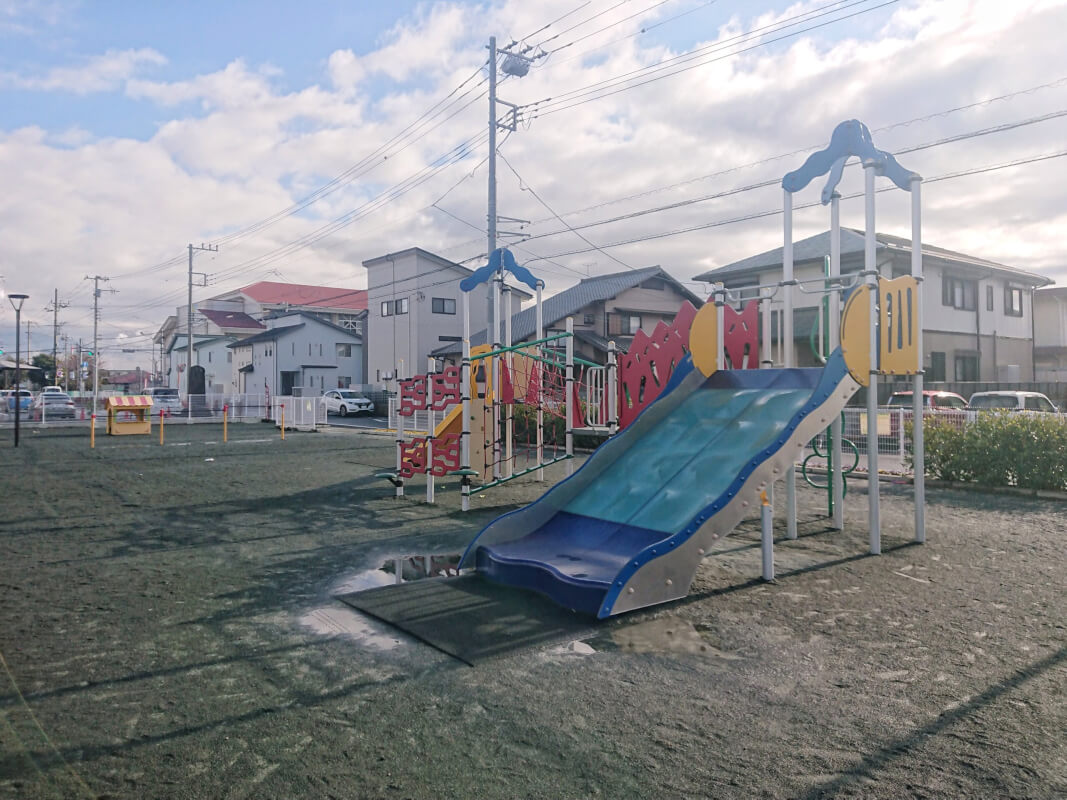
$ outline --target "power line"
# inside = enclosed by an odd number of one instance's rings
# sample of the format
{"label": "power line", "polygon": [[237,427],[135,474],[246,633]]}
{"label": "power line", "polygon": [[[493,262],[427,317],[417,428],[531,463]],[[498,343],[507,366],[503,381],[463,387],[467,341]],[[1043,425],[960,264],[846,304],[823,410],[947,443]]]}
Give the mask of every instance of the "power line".
{"label": "power line", "polygon": [[[530,240],[546,238],[589,228],[625,221],[650,214],[673,210],[694,204],[722,198],[780,184],[780,179],[776,178],[710,194],[678,201],[673,203],[635,211],[613,217],[572,226],[560,219],[567,228],[529,236]],[[997,125],[965,133],[942,138],[935,141],[896,150],[894,154],[899,156],[936,147],[1012,130],[1067,116],[1067,109],[1065,109],[1026,119]],[[852,162],[847,166],[854,166],[857,162]]]}
{"label": "power line", "polygon": [[[617,247],[699,231],[773,216],[783,213],[780,207],[732,218],[700,224],[680,229],[652,234],[602,245],[606,248]],[[932,183],[1005,169],[1067,156],[1067,149],[1057,152],[951,173],[925,179],[923,183]],[[558,258],[591,252],[594,248],[588,248],[552,254],[549,258]],[[805,204],[794,206],[794,210],[801,210],[822,205],[818,200]],[[853,194],[843,196],[841,200],[849,200],[864,196],[861,191]],[[875,191],[880,192],[891,191],[894,187],[884,187]]]}
{"label": "power line", "polygon": [[[899,0],[888,0],[852,13],[796,30],[725,54],[699,60],[707,52],[715,53],[760,38],[766,32],[777,32],[801,25],[816,19],[861,5],[871,0],[850,0],[842,6],[843,0],[830,4],[842,7],[826,10],[826,6],[750,31],[650,66],[535,102],[522,107],[531,109],[531,119],[566,110],[655,82],[780,41],[895,4]],[[697,61],[689,66],[673,67],[692,61]],[[644,75],[654,76],[641,81]]]}
{"label": "power line", "polygon": [[576,230],[567,223],[545,202],[531,185],[526,181],[522,177],[502,153],[497,153],[500,157],[520,182],[520,190],[529,191],[538,201],[564,225],[579,238],[607,257],[630,270],[635,270],[633,266],[610,254],[602,250],[594,243]]}

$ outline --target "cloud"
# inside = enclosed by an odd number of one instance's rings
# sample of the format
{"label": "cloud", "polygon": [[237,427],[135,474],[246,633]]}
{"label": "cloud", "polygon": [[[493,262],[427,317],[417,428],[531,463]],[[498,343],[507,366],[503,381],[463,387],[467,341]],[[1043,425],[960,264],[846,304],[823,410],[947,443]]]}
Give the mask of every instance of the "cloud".
{"label": "cloud", "polygon": [[119,88],[144,66],[159,66],[167,63],[165,56],[150,48],[142,48],[133,50],[109,50],[103,54],[87,59],[82,65],[57,67],[37,76],[24,75],[10,72],[0,73],[0,88],[7,88],[36,91],[65,92],[81,95],[111,91]]}
{"label": "cloud", "polygon": [[[120,294],[105,298],[104,320],[114,334],[160,324],[185,299],[184,243],[222,237],[277,214],[277,221],[248,236],[223,241],[218,256],[199,256],[196,269],[213,275],[204,297],[281,272],[291,281],[344,286],[366,285],[361,260],[416,245],[457,260],[478,259],[486,243],[486,211],[485,87],[478,72],[489,33],[528,34],[575,8],[573,0],[534,4],[503,0],[488,8],[451,2],[424,7],[387,32],[370,52],[323,51],[319,81],[288,90],[271,70],[236,59],[218,71],[171,81],[145,80],[139,71],[164,62],[158,53],[118,60],[78,86],[106,85],[158,106],[160,125],[151,139],[85,137],[78,127],[53,132],[31,127],[0,133],[0,181],[19,190],[0,195],[7,287],[22,283],[33,296],[48,297],[55,286],[75,300],[66,321],[75,334],[89,322],[84,272],[108,273]],[[523,180],[498,163],[499,214],[529,220],[522,228],[537,237],[514,248],[521,261],[561,254],[530,265],[557,292],[583,275],[624,270],[611,256],[635,266],[661,264],[681,280],[780,244],[780,216],[717,224],[781,209],[779,179],[825,143],[837,122],[854,117],[868,122],[878,146],[896,152],[990,126],[1024,120],[1067,107],[1067,83],[1048,66],[1062,61],[1056,33],[1067,21],[1064,2],[947,1],[934,4],[910,0],[861,24],[847,22],[701,66],[609,97],[576,96],[574,108],[538,115],[551,99],[681,55],[668,41],[640,33],[646,17],[622,22],[537,62],[527,77],[501,81],[501,98],[525,105],[526,126],[499,137],[501,151]],[[925,241],[1067,280],[1067,261],[1060,238],[1066,212],[1056,179],[1066,161],[1053,161],[929,183],[923,188]],[[1067,120],[1058,119],[900,155],[901,162],[929,179],[1062,149]],[[817,6],[813,2],[755,18],[744,12],[686,46],[730,52],[729,37]],[[908,232],[908,197],[896,191],[878,196],[878,230]],[[544,44],[549,51],[634,12],[621,8]],[[796,212],[797,238],[826,229],[828,216],[822,207]],[[598,253],[561,223],[530,190],[575,227],[619,216],[621,220],[580,230],[584,237],[600,245],[636,240]],[[73,90],[71,69],[39,77],[39,91]],[[473,75],[442,116],[419,122],[420,115]],[[293,214],[279,215],[339,175],[330,192]],[[594,14],[577,14],[529,39],[537,43]],[[844,201],[843,223],[862,226],[862,202]],[[764,181],[773,185],[716,199],[699,198]],[[860,189],[859,170],[851,168],[841,186],[845,194]],[[323,239],[316,237],[336,220],[351,220]],[[695,26],[697,12],[671,25]],[[815,185],[797,204],[818,199]]]}

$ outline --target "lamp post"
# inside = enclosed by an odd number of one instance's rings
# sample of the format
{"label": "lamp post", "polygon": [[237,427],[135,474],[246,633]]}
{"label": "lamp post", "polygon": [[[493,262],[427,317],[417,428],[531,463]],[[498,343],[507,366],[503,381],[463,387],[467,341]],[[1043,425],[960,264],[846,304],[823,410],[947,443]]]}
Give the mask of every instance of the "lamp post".
{"label": "lamp post", "polygon": [[16,371],[14,400],[15,410],[14,443],[15,448],[19,447],[19,433],[21,398],[20,394],[21,386],[20,318],[22,305],[29,295],[16,293],[8,295],[9,300],[16,313]]}

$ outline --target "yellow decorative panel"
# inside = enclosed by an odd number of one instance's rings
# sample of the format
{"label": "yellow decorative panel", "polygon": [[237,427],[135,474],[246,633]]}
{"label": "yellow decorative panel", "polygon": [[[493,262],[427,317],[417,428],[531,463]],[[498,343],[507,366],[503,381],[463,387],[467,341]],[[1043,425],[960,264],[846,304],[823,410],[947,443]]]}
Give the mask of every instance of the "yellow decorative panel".
{"label": "yellow decorative panel", "polygon": [[714,303],[708,302],[698,311],[691,326],[689,338],[689,346],[694,365],[704,376],[709,376],[717,371],[717,356],[719,348],[717,323],[719,310]]}
{"label": "yellow decorative panel", "polygon": [[870,288],[864,285],[855,289],[848,298],[842,317],[840,329],[841,349],[847,366],[852,377],[862,386],[869,386],[871,369],[870,352],[871,321],[870,316]]}
{"label": "yellow decorative panel", "polygon": [[919,320],[917,303],[919,288],[918,282],[912,276],[904,276],[891,280],[879,278],[880,304],[880,347],[879,370],[882,374],[903,375],[913,375],[920,371],[920,356],[918,349]]}

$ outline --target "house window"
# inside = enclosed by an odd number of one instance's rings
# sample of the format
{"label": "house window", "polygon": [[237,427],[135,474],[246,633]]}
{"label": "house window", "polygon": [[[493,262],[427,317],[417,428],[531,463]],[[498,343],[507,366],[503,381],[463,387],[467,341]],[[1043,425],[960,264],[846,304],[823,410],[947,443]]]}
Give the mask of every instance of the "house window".
{"label": "house window", "polygon": [[591,326],[595,324],[595,315],[588,313],[583,315],[583,324],[586,325]]}
{"label": "house window", "polygon": [[295,341],[291,343],[292,355],[295,355]]}
{"label": "house window", "polygon": [[381,317],[387,317],[393,314],[393,301],[383,301],[381,304]]}
{"label": "house window", "polygon": [[337,380],[338,384],[337,388],[350,388],[352,381],[351,377],[345,376],[338,376]]}
{"label": "house window", "polygon": [[636,333],[641,327],[641,317],[637,315],[629,315],[625,320],[626,333],[631,335]]}
{"label": "house window", "polygon": [[942,305],[962,310],[973,311],[977,310],[977,282],[945,274],[942,279]]}
{"label": "house window", "polygon": [[747,280],[738,282],[728,288],[739,304],[751,299],[758,298],[760,293],[758,280]]}
{"label": "house window", "polygon": [[988,285],[986,288],[986,310],[990,312],[994,310],[994,289],[992,285]]}
{"label": "house window", "polygon": [[971,382],[979,380],[979,375],[978,356],[957,354],[955,357],[955,379],[958,381]]}
{"label": "house window", "polygon": [[210,350],[208,353],[208,362],[211,363],[212,361],[212,353]]}
{"label": "house window", "polygon": [[1023,289],[1018,287],[1006,286],[1004,298],[1004,312],[1006,316],[1023,317]]}
{"label": "house window", "polygon": [[323,344],[319,342],[319,356],[322,357],[323,355]]}
{"label": "house window", "polygon": [[341,358],[348,358],[352,356],[352,345],[349,343],[336,343],[336,357]]}
{"label": "house window", "polygon": [[395,315],[408,314],[408,302],[407,298],[394,300],[394,311]]}
{"label": "house window", "polygon": [[432,313],[437,314],[441,314],[456,315],[456,303],[455,299],[447,298],[435,298],[432,298]]}
{"label": "house window", "polygon": [[232,363],[232,358],[233,354],[232,351],[228,351],[227,354],[227,363]]}
{"label": "house window", "polygon": [[930,357],[930,364],[929,379],[936,382],[940,381],[942,382],[946,380],[946,354],[943,352],[931,352]]}
{"label": "house window", "polygon": [[312,343],[309,342],[308,347],[308,355],[311,356],[312,354],[312,347],[313,347]]}

